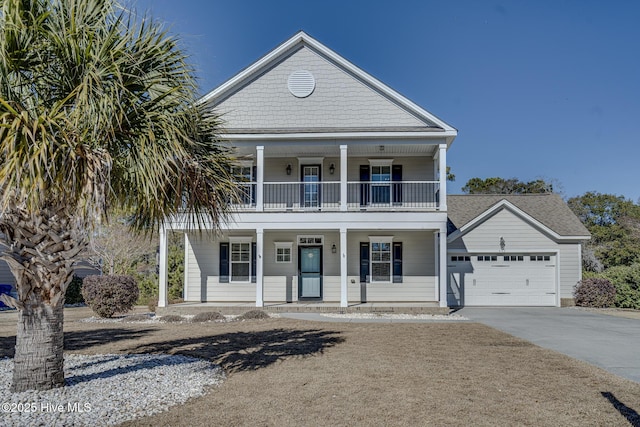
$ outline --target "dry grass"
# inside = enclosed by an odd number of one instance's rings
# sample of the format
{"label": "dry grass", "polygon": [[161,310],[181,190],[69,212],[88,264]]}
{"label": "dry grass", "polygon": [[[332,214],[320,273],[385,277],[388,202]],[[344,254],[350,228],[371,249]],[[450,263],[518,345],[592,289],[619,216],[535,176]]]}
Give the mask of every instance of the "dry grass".
{"label": "dry grass", "polygon": [[[68,352],[85,354],[157,352],[201,357],[222,364],[228,375],[226,382],[203,397],[190,401],[163,414],[128,423],[133,426],[206,426],[217,425],[282,426],[331,425],[339,426],[496,425],[600,426],[631,425],[640,421],[640,384],[622,379],[597,368],[476,323],[373,324],[304,322],[280,318],[255,321],[194,324],[102,324],[77,322],[80,313],[67,309],[65,347]],[[0,356],[10,356],[15,337],[15,320],[0,312]]]}

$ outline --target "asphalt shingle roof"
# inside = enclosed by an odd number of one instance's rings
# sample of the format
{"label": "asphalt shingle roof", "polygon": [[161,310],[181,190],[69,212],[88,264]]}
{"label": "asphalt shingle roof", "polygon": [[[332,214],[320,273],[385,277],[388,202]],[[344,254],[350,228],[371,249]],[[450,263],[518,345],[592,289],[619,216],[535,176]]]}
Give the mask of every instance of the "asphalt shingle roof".
{"label": "asphalt shingle roof", "polygon": [[538,194],[516,195],[489,194],[485,195],[448,195],[447,200],[449,220],[455,228],[459,229],[504,199],[561,236],[590,236],[589,232],[560,196],[556,194]]}

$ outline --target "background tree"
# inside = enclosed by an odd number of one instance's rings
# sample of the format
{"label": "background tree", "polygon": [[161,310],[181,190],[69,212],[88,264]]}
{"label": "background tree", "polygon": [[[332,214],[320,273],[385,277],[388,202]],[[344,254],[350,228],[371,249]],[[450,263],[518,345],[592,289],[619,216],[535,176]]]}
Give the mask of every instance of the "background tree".
{"label": "background tree", "polygon": [[158,245],[155,233],[143,234],[131,234],[130,218],[121,214],[112,214],[109,223],[99,224],[89,238],[89,245],[81,255],[94,268],[104,274],[113,275],[119,275],[134,274],[137,269],[152,262],[155,267],[155,253]]}
{"label": "background tree", "polygon": [[529,194],[554,193],[553,185],[543,179],[539,179],[527,182],[523,182],[516,178],[512,178],[506,179],[498,177],[493,177],[489,178],[472,178],[462,187],[462,191],[467,194]]}
{"label": "background tree", "polygon": [[12,390],[47,389],[64,385],[62,320],[65,289],[73,277],[74,259],[87,245],[87,235],[98,221],[106,220],[107,208],[117,208],[131,215],[133,229],[149,232],[172,215],[185,211],[192,227],[209,221],[215,225],[223,219],[236,188],[229,173],[229,156],[217,140],[218,118],[193,106],[197,91],[192,72],[176,40],[148,19],[138,23],[109,0],[4,0],[0,17],[0,228],[3,250],[2,255],[16,279],[17,299],[2,295],[3,301],[19,310]]}
{"label": "background tree", "polygon": [[[585,255],[589,256],[593,255],[602,265],[605,269],[615,266],[629,266],[636,262],[640,261],[640,206],[621,196],[592,192],[588,192],[582,195],[568,200],[568,205],[583,223],[592,235],[592,239],[586,244]],[[594,263],[590,262],[583,265],[591,271],[598,271],[598,268],[589,268]]]}

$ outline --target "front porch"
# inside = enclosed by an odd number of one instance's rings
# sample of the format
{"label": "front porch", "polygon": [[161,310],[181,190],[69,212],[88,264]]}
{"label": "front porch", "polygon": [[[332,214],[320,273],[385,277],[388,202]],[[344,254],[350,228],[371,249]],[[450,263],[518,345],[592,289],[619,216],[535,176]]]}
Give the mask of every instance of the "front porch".
{"label": "front porch", "polygon": [[[321,310],[372,310],[393,311],[436,306],[446,308],[446,239],[442,238],[445,227],[441,217],[427,222],[422,214],[411,221],[412,214],[402,214],[404,220],[386,224],[385,229],[371,228],[372,224],[355,223],[350,225],[358,228],[336,227],[336,221],[299,224],[307,228],[281,229],[239,228],[210,235],[185,231],[185,273],[183,297],[187,303],[207,303],[216,306],[268,307],[276,311]],[[160,284],[159,307],[168,307],[166,280],[166,229],[160,232]],[[385,218],[378,218],[373,224],[382,224]],[[292,224],[283,222],[282,227]]]}
{"label": "front porch", "polygon": [[[346,307],[341,307],[339,303],[324,302],[320,303],[312,303],[298,302],[296,303],[265,303],[261,310],[272,313],[376,313],[445,315],[449,313],[449,307],[440,307],[438,302],[381,303],[377,302],[350,304]],[[184,302],[157,308],[156,313],[160,315],[174,314],[179,315],[192,315],[203,312],[215,311],[225,315],[239,315],[256,308],[255,303],[242,302],[214,303]]]}

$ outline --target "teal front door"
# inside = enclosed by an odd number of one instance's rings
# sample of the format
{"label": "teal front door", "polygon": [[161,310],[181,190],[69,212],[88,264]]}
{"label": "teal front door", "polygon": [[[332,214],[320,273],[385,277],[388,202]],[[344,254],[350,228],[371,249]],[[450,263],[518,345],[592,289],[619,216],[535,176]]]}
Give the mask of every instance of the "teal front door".
{"label": "teal front door", "polygon": [[304,299],[310,298],[313,299],[318,299],[322,297],[322,246],[314,246],[312,247],[299,247],[299,298]]}

